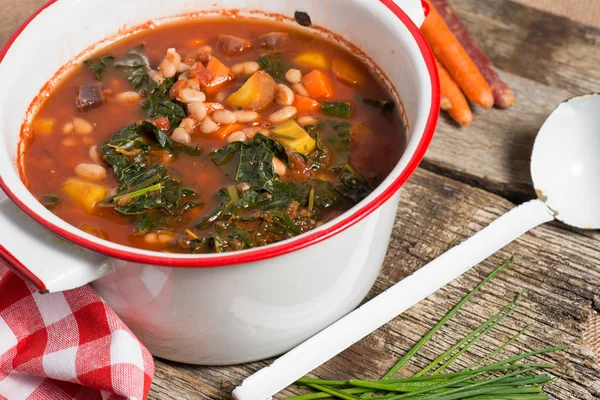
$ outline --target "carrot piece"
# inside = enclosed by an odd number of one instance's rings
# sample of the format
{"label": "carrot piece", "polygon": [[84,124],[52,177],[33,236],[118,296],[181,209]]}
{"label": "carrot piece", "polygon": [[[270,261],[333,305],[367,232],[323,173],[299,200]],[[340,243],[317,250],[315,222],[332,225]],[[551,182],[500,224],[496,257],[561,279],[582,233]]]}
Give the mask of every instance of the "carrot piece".
{"label": "carrot piece", "polygon": [[452,78],[442,64],[436,59],[439,74],[441,94],[442,94],[441,108],[447,111],[454,120],[461,126],[468,126],[472,120],[472,113],[466,99],[456,82]]}
{"label": "carrot piece", "polygon": [[493,106],[494,100],[492,92],[489,86],[473,61],[469,56],[454,34],[450,30],[441,16],[429,0],[426,0],[430,6],[430,12],[421,28],[422,33],[424,34],[435,55],[442,63],[456,82],[462,89],[469,99],[485,108],[489,108]]}
{"label": "carrot piece", "polygon": [[237,131],[243,130],[242,129],[246,126],[241,124],[235,123],[232,124],[222,125],[219,129],[211,134],[211,136],[215,139],[221,139],[221,140],[225,139],[231,134]]}
{"label": "carrot piece", "polygon": [[302,81],[303,84],[309,94],[311,98],[318,99],[320,100],[329,98],[333,96],[333,84],[330,78],[326,74],[318,70],[314,70],[303,76]]}
{"label": "carrot piece", "polygon": [[516,101],[514,93],[500,77],[494,68],[492,63],[484,52],[477,44],[467,29],[462,23],[447,0],[431,0],[433,4],[450,29],[455,35],[475,64],[476,64],[484,78],[490,86],[493,94],[495,107],[504,108],[510,108]]}
{"label": "carrot piece", "polygon": [[224,85],[232,80],[234,76],[230,69],[215,57],[212,57],[208,62],[206,68],[209,71],[213,74],[213,78],[208,84],[205,89],[206,94],[214,94]]}
{"label": "carrot piece", "polygon": [[320,111],[320,103],[310,98],[296,94],[294,98],[293,106],[297,109],[298,114],[316,112]]}
{"label": "carrot piece", "polygon": [[224,109],[224,107],[221,103],[213,102],[206,102],[205,104],[207,111],[207,115],[212,115],[216,110],[220,110]]}

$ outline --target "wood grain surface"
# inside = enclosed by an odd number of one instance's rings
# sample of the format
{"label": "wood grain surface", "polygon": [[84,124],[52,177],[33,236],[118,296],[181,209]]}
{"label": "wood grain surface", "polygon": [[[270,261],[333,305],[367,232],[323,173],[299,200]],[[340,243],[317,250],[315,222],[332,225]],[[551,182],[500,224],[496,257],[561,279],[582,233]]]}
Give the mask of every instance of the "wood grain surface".
{"label": "wood grain surface", "polygon": [[[462,130],[442,114],[434,140],[421,167],[404,188],[390,245],[383,270],[368,298],[374,296],[485,226],[518,203],[534,197],[529,172],[529,158],[536,133],[544,119],[559,102],[573,95],[600,90],[600,30],[508,0],[452,0],[457,12],[517,95],[517,106],[508,110],[475,110],[473,126]],[[506,320],[492,337],[460,359],[463,364],[498,345],[530,322],[535,326],[509,350],[513,352],[563,344],[570,345],[569,351],[556,355],[550,360],[568,371],[566,376],[548,388],[551,399],[600,399],[600,369],[588,344],[600,338],[587,336],[583,342],[587,325],[597,324],[600,305],[600,233],[575,230],[553,222],[533,230],[467,274],[355,345],[314,372],[315,377],[342,379],[350,377],[373,378],[380,376],[480,280],[511,254],[517,258],[514,264],[481,292],[424,350],[403,373],[424,365],[499,309],[524,287],[527,293],[513,318]],[[156,360],[156,372],[150,400],[229,399],[231,390],[251,373],[267,365],[269,361],[230,367],[197,367]],[[42,0],[0,0],[4,11],[0,16],[0,41],[4,41],[22,20],[41,4]],[[289,390],[278,397],[295,393]]]}

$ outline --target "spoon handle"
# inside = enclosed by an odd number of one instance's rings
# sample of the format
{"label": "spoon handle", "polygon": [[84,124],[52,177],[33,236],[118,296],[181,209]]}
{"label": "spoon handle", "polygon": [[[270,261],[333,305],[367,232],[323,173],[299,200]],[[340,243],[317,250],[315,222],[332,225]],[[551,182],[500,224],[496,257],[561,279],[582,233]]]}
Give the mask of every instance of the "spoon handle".
{"label": "spoon handle", "polygon": [[486,258],[534,227],[554,219],[552,212],[541,200],[532,200],[513,209],[499,218],[470,238],[450,250],[341,319],[276,360],[273,364],[257,372],[248,378],[232,392],[236,400],[264,400],[277,393],[298,379],[363,338],[395,317],[455,279]]}

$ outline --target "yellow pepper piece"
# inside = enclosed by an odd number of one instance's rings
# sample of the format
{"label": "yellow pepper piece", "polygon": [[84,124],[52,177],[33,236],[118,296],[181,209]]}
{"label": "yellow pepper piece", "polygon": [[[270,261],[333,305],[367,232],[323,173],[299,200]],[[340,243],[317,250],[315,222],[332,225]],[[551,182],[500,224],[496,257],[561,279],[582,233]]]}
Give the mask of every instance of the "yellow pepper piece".
{"label": "yellow pepper piece", "polygon": [[53,130],[55,119],[51,118],[40,118],[33,121],[32,126],[34,133],[46,136],[51,134]]}
{"label": "yellow pepper piece", "polygon": [[359,85],[364,83],[365,78],[363,74],[359,71],[357,67],[348,61],[340,58],[335,58],[332,64],[332,69],[338,80],[351,85]]}
{"label": "yellow pepper piece", "polygon": [[235,92],[228,97],[225,101],[227,105],[233,108],[241,108],[247,110],[259,110],[269,105],[275,98],[277,91],[277,85],[273,78],[267,73],[264,71],[259,71],[254,74]]}
{"label": "yellow pepper piece", "polygon": [[88,213],[92,213],[96,206],[96,204],[107,196],[107,189],[103,186],[91,183],[75,178],[69,178],[63,185],[63,189],[69,197],[73,200]]}
{"label": "yellow pepper piece", "polygon": [[281,143],[284,147],[293,149],[295,151],[305,155],[315,150],[316,146],[316,142],[301,126],[297,124],[295,120],[289,120],[276,126],[275,127],[272,132],[272,137]]}
{"label": "yellow pepper piece", "polygon": [[295,58],[294,62],[300,65],[318,69],[329,70],[329,63],[327,57],[322,53],[310,51],[302,54]]}

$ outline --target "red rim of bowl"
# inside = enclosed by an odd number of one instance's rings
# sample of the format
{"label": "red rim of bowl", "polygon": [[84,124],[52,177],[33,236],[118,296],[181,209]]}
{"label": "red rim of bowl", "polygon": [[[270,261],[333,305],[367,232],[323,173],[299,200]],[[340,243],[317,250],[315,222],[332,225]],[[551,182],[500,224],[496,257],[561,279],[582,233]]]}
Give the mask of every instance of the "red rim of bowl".
{"label": "red rim of bowl", "polygon": [[[295,251],[320,242],[339,233],[357,223],[377,209],[399,190],[417,168],[423,157],[432,139],[438,118],[440,93],[437,69],[431,50],[421,32],[408,16],[391,0],[378,0],[384,5],[407,27],[417,44],[427,67],[431,82],[431,104],[424,132],[415,152],[407,165],[397,178],[380,194],[353,213],[341,219],[327,229],[303,235],[297,239],[241,253],[234,253],[198,258],[174,258],[162,253],[154,255],[144,254],[113,248],[109,245],[98,243],[68,231],[48,221],[24,204],[8,187],[0,176],[0,188],[25,212],[36,221],[62,238],[97,252],[116,258],[134,262],[175,267],[190,267],[194,268],[223,266],[253,262],[271,258]],[[25,21],[9,39],[0,53],[0,63],[13,43],[30,22],[40,13],[58,0],[49,0]],[[11,263],[12,266],[42,288],[44,284],[26,268],[20,268],[20,264]]]}

